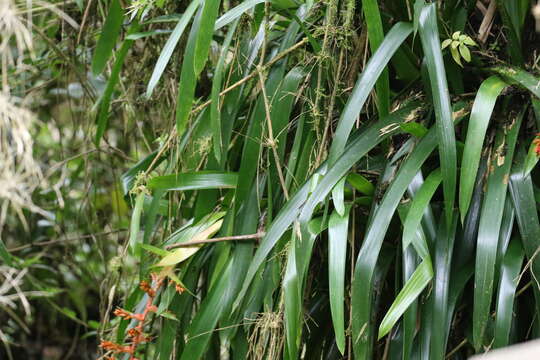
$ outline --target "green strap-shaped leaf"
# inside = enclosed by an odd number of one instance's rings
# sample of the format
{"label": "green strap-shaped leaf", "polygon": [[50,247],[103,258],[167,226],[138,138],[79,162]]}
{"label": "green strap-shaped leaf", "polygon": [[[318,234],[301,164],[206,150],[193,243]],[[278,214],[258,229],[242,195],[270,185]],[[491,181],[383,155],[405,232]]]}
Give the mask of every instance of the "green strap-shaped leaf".
{"label": "green strap-shaped leaf", "polygon": [[283,288],[285,301],[285,322],[288,359],[298,359],[298,349],[299,351],[302,330],[303,318],[302,306],[303,302],[304,284],[312,253],[314,242],[316,238],[325,228],[323,225],[322,218],[316,218],[309,222],[305,236],[301,238],[297,238],[294,232],[289,247],[289,251],[286,271]]}
{"label": "green strap-shaped leaf", "polygon": [[[418,306],[418,300],[414,300],[403,314],[403,336],[402,355],[402,359],[406,360],[410,359],[416,333],[419,304]],[[403,283],[407,282],[411,277],[418,266],[418,257],[411,246],[403,251]]]}
{"label": "green strap-shaped leaf", "polygon": [[492,301],[494,280],[499,236],[508,184],[508,181],[515,147],[523,113],[523,111],[512,124],[499,130],[497,136],[494,153],[492,155],[491,171],[488,175],[487,188],[482,208],[478,234],[476,254],[474,297],[473,320],[473,340],[474,346],[477,351],[481,349],[484,341],[484,334],[488,320]]}
{"label": "green strap-shaped leaf", "polygon": [[[512,174],[510,178],[510,190],[514,206],[516,218],[518,224],[524,250],[528,260],[532,262],[530,268],[533,278],[540,279],[540,256],[536,253],[540,247],[540,224],[537,211],[532,180],[530,175],[523,175],[524,159],[525,155],[521,152],[518,157],[518,161],[512,170]],[[540,292],[537,286],[533,286],[536,303],[536,311],[540,313]]]}
{"label": "green strap-shaped leaf", "polygon": [[187,126],[194,98],[197,79],[199,74],[195,72],[196,66],[195,49],[198,41],[204,8],[204,6],[199,8],[196,14],[191,27],[184,54],[182,64],[176,104],[176,128],[178,136],[182,136]]}
{"label": "green strap-shaped leaf", "polygon": [[540,85],[539,87],[540,80],[539,78],[526,71],[522,69],[517,67],[507,66],[498,66],[490,69],[499,75],[509,82],[509,83],[517,85],[531,92],[535,97],[540,99]]}
{"label": "green strap-shaped leaf", "polygon": [[358,191],[369,196],[374,194],[375,188],[373,184],[363,176],[359,174],[355,173],[352,173],[348,174],[346,179],[348,183]]}
{"label": "green strap-shaped leaf", "polygon": [[[382,23],[378,2],[377,0],[362,0],[362,8],[368,32],[368,37],[371,51],[373,55],[377,50],[385,38]],[[377,104],[379,116],[382,117],[388,114],[390,106],[390,92],[388,71],[386,68],[380,75],[376,85],[377,97]]]}
{"label": "green strap-shaped leaf", "polygon": [[340,216],[337,212],[332,213],[329,220],[328,237],[328,260],[329,282],[329,290],[330,306],[336,342],[338,349],[343,356],[345,347],[344,314],[344,306],[345,292],[344,288],[345,280],[346,253],[347,247],[349,212],[350,208],[347,208],[344,215]]}
{"label": "green strap-shaped leaf", "polygon": [[200,0],[193,0],[182,15],[164,46],[159,56],[147,86],[146,97],[149,98],[152,94],[154,89],[162,75],[165,69],[179,40],[192,17],[200,4]]}
{"label": "green strap-shaped leaf", "polygon": [[538,162],[539,158],[537,154],[536,149],[537,147],[533,140],[529,147],[525,161],[524,170],[524,174],[525,176],[529,174],[534,168]]}
{"label": "green strap-shaped leaf", "polygon": [[294,101],[296,98],[298,89],[306,75],[302,67],[297,66],[293,68],[286,74],[272,99],[271,108],[271,115],[273,132],[277,142],[277,152],[279,156],[280,164],[283,160],[287,146],[287,126],[290,126],[291,117],[291,113],[293,109]]}
{"label": "green strap-shaped leaf", "polygon": [[413,200],[403,226],[403,248],[406,249],[408,245],[412,243],[419,256],[423,259],[429,258],[429,250],[426,243],[417,243],[416,238],[417,238],[416,233],[419,228],[425,212],[435,192],[442,180],[442,174],[439,168],[430,174],[414,196]]}
{"label": "green strap-shaped leaf", "polygon": [[224,269],[221,277],[216,284],[205,297],[201,304],[197,313],[188,327],[186,344],[181,356],[180,360],[202,359],[208,345],[209,341],[213,334],[213,330],[215,327],[229,298],[228,292],[230,291],[229,283],[229,279],[233,270],[233,262],[231,259]]}
{"label": "green strap-shaped leaf", "polygon": [[508,40],[507,41],[506,49],[514,65],[523,65],[523,59],[521,37],[522,15],[517,13],[518,11],[515,4],[522,2],[521,0],[509,1],[499,0],[495,0],[497,4],[497,8],[498,12],[501,17],[504,26],[505,34]]}
{"label": "green strap-shaped leaf", "polygon": [[103,72],[108,60],[111,56],[115,45],[119,37],[124,15],[123,10],[120,4],[119,0],[111,0],[108,13],[93,55],[91,68],[94,75],[97,75]]}
{"label": "green strap-shaped leaf", "polygon": [[221,2],[221,0],[204,0],[204,5],[202,9],[201,17],[198,30],[198,34],[194,54],[194,72],[197,77],[200,74],[206,63],[211,42],[214,30],[214,26],[216,21]]}
{"label": "green strap-shaped leaf", "polygon": [[394,300],[391,306],[383,319],[379,328],[378,338],[380,339],[390,332],[392,328],[403,314],[406,311],[413,301],[415,301],[433,277],[433,271],[431,262],[428,260],[424,260],[416,269]]}
{"label": "green strap-shaped leaf", "polygon": [[[122,67],[126,56],[134,41],[125,39],[118,53],[105,89],[99,101],[99,106],[97,118],[96,120],[97,126],[95,138],[95,142],[96,146],[99,146],[100,141],[106,130],[108,123],[110,104],[112,95],[119,78]],[[137,32],[140,26],[138,22],[134,21],[130,26],[128,31],[128,35]]]}
{"label": "green strap-shaped leaf", "polygon": [[162,29],[154,29],[156,30],[152,30],[143,32],[134,33],[126,36],[126,39],[131,40],[136,40],[145,38],[150,37],[156,35],[165,34],[169,34],[173,31],[170,30]]}
{"label": "green strap-shaped leaf", "polygon": [[328,161],[331,166],[343,152],[351,131],[356,120],[375,83],[395,52],[412,31],[412,25],[400,22],[393,26],[386,36],[384,40],[368,62],[364,70],[357,81],[351,95],[348,100],[341,114],[335,134],[329,152]]}
{"label": "green strap-shaped leaf", "polygon": [[212,83],[211,98],[211,113],[210,117],[211,121],[211,125],[213,132],[213,143],[214,155],[219,163],[221,160],[221,153],[223,144],[222,139],[222,127],[221,122],[220,101],[219,94],[221,90],[222,81],[225,61],[229,52],[229,47],[239,21],[235,21],[231,26],[223,43],[219,60],[216,66],[214,76]]}
{"label": "green strap-shaped leaf", "polygon": [[246,0],[241,3],[228,11],[216,20],[214,30],[218,30],[239,18],[245,12],[259,4],[265,2],[265,0]]}
{"label": "green strap-shaped leaf", "polygon": [[507,84],[496,76],[492,76],[482,82],[478,91],[471,111],[464,150],[461,165],[459,199],[459,205],[462,223],[467,213],[470,204],[479,163],[483,144],[486,132],[496,100],[501,92]]}
{"label": "green strap-shaped leaf", "polygon": [[449,316],[450,286],[451,263],[457,223],[457,212],[456,212],[450,225],[445,223],[446,216],[441,216],[435,247],[434,266],[434,276],[431,306],[432,306],[431,315],[430,343],[429,360],[444,360],[446,351],[447,341],[447,320]]}
{"label": "green strap-shaped leaf", "polygon": [[446,222],[450,226],[453,209],[455,194],[457,167],[455,137],[452,115],[452,110],[449,95],[437,24],[436,8],[436,4],[433,3],[423,8],[419,18],[420,31],[420,35],[430,81],[437,125],[438,147],[443,179],[443,186],[445,206]]}
{"label": "green strap-shaped leaf", "polygon": [[403,240],[403,249],[405,250],[412,243],[422,262],[414,272],[397,296],[381,323],[378,337],[381,338],[387,334],[407,309],[412,302],[418,297],[427,285],[433,276],[432,262],[429,253],[429,249],[424,236],[418,236],[417,232],[420,228],[422,219],[427,208],[437,188],[443,179],[439,168],[431,173],[415,194],[404,223]]}
{"label": "green strap-shaped leaf", "polygon": [[344,176],[337,184],[332,192],[332,200],[334,204],[334,207],[336,211],[339,215],[344,215],[345,211],[344,194],[345,190],[344,187],[346,179]]}
{"label": "green strap-shaped leaf", "polygon": [[497,348],[507,346],[509,342],[509,337],[512,320],[514,316],[514,300],[515,296],[524,255],[519,239],[513,239],[510,243],[502,263],[499,287],[497,297],[497,305],[494,332],[494,339],[493,348]]}
{"label": "green strap-shaped leaf", "polygon": [[301,316],[300,314],[302,305],[300,302],[299,284],[296,260],[296,244],[297,240],[294,230],[289,245],[289,250],[285,272],[283,279],[284,305],[284,317],[287,354],[289,359],[294,359],[298,358],[298,351],[301,327]]}
{"label": "green strap-shaped leaf", "polygon": [[183,173],[160,176],[153,177],[148,182],[148,187],[152,190],[175,190],[179,191],[207,189],[228,188],[235,188],[236,186],[238,177],[236,173],[201,171],[202,172]]}
{"label": "green strap-shaped leaf", "polygon": [[[356,83],[351,95],[348,100],[341,114],[338,124],[329,152],[328,158],[328,162],[331,166],[343,152],[353,126],[359,114],[373,87],[393,55],[399,47],[405,40],[412,31],[412,25],[400,22],[393,26],[369,61]],[[340,199],[340,192],[344,191],[341,184],[334,190],[333,199]],[[336,205],[338,212],[342,215],[344,207],[339,201]]]}

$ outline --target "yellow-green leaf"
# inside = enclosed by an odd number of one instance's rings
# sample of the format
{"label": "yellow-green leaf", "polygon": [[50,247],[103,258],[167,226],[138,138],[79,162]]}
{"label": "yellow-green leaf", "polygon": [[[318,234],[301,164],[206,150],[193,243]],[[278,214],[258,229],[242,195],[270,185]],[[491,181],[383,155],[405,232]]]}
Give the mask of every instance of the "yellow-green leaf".
{"label": "yellow-green leaf", "polygon": [[[174,265],[184,261],[193,255],[199,250],[201,246],[199,244],[198,246],[188,247],[179,248],[171,252],[155,265],[161,267]],[[198,241],[207,239],[214,235],[221,227],[223,220],[219,220],[204,230],[193,237],[190,241]]]}

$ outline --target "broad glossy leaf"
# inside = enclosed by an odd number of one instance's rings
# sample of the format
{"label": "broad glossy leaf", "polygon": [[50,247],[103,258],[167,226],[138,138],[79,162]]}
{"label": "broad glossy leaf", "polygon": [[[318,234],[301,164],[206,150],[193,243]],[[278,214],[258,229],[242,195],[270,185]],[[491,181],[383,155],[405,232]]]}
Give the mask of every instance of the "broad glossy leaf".
{"label": "broad glossy leaf", "polygon": [[176,115],[175,113],[177,135],[182,136],[187,128],[195,95],[195,90],[199,73],[195,73],[196,65],[196,55],[195,51],[199,37],[200,28],[203,21],[204,6],[201,6],[197,12],[193,21],[190,31],[185,49],[180,75],[180,79],[178,87],[178,93],[176,103]]}
{"label": "broad glossy leaf", "polygon": [[233,262],[229,261],[227,265],[224,269],[222,275],[215,285],[205,297],[201,303],[197,312],[190,324],[187,333],[186,345],[181,354],[180,360],[202,359],[208,345],[209,341],[213,334],[213,331],[218,321],[221,317],[230,295],[229,281],[231,273],[234,271],[233,266]]}
{"label": "broad glossy leaf", "polygon": [[375,188],[372,183],[363,176],[360,174],[354,173],[347,175],[347,179],[346,177],[347,182],[357,190],[362,193],[366,195],[373,195]]}
{"label": "broad glossy leaf", "polygon": [[536,151],[537,146],[536,145],[533,141],[529,147],[525,161],[524,172],[524,176],[529,175],[536,165],[538,163],[539,157]]}

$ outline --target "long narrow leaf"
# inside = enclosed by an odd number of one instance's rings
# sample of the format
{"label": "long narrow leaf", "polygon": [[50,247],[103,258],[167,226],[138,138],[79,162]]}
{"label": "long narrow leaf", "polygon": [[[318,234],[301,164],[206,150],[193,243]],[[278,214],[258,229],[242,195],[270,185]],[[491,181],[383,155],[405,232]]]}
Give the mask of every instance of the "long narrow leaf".
{"label": "long narrow leaf", "polygon": [[398,23],[390,30],[378,49],[373,55],[356,83],[352,93],[346,104],[344,109],[341,114],[339,121],[329,153],[328,160],[329,164],[333,164],[342,153],[346,144],[353,126],[364,104],[367,99],[372,88],[394,53],[412,31],[412,26],[407,23]]}
{"label": "long narrow leaf", "polygon": [[437,133],[439,145],[439,155],[443,180],[443,186],[445,205],[446,223],[450,226],[455,198],[457,169],[455,137],[452,116],[452,112],[446,78],[444,63],[442,55],[437,24],[436,8],[436,4],[433,3],[423,8],[419,18],[420,34],[430,80],[437,124]]}
{"label": "long narrow leaf", "polygon": [[347,210],[342,217],[336,211],[330,216],[328,233],[328,237],[329,247],[328,245],[329,286],[330,306],[334,330],[336,337],[336,344],[341,354],[344,354],[345,346],[344,317],[344,303],[345,293],[344,289],[345,279],[346,253],[347,247],[348,227],[349,213]]}
{"label": "long narrow leaf", "polygon": [[222,136],[222,130],[219,94],[221,90],[221,87],[225,62],[229,52],[229,47],[238,23],[236,20],[230,28],[223,44],[219,60],[216,66],[214,78],[212,83],[211,98],[212,101],[211,106],[211,124],[213,131],[213,144],[214,154],[219,163],[221,160],[221,153],[223,145]]}
{"label": "long narrow leaf", "polygon": [[238,177],[235,173],[217,172],[208,172],[181,173],[154,177],[148,181],[148,187],[153,190],[178,190],[182,191],[193,190],[223,188],[232,188],[236,187]]}
{"label": "long narrow leaf", "polygon": [[151,96],[155,87],[159,81],[165,69],[179,40],[192,17],[199,5],[201,0],[193,0],[182,15],[170,36],[164,46],[159,56],[147,86],[146,95],[147,99]]}
{"label": "long narrow leaf", "polygon": [[[485,330],[487,325],[493,294],[493,286],[499,236],[508,184],[507,180],[509,176],[518,133],[521,123],[522,114],[507,128],[501,129],[498,134],[498,139],[495,152],[492,157],[491,172],[488,177],[487,191],[482,209],[478,234],[475,273],[473,321],[473,340],[476,351],[480,350],[483,343]],[[500,146],[506,146],[505,154],[500,153]]]}
{"label": "long narrow leaf", "polygon": [[473,106],[470,117],[466,140],[461,165],[459,200],[459,205],[462,223],[468,210],[472,195],[478,167],[485,135],[497,97],[507,84],[496,76],[492,76],[483,82],[478,90]]}
{"label": "long narrow leaf", "polygon": [[[134,41],[125,39],[118,53],[105,89],[99,101],[98,115],[96,120],[97,128],[94,143],[99,146],[102,137],[107,129],[111,99],[113,92],[119,79],[121,70],[126,56]],[[137,32],[140,26],[138,22],[134,21],[130,26],[128,31],[128,35]]]}
{"label": "long narrow leaf", "polygon": [[520,242],[515,238],[510,244],[502,262],[501,273],[497,298],[497,305],[495,321],[494,336],[493,348],[497,348],[507,346],[509,342],[509,338],[510,330],[514,316],[514,301],[524,254]]}
{"label": "long narrow leaf", "polygon": [[108,60],[111,56],[115,45],[119,36],[124,16],[122,8],[118,0],[111,0],[108,13],[95,49],[93,58],[92,59],[92,72],[96,75],[102,73]]}
{"label": "long narrow leaf", "polygon": [[[381,17],[377,0],[364,0],[362,3],[362,8],[366,23],[371,52],[374,54],[380,46],[384,39],[384,35]],[[388,114],[390,106],[390,92],[388,71],[386,68],[380,75],[376,85],[377,93],[377,102],[379,114],[381,117]]]}

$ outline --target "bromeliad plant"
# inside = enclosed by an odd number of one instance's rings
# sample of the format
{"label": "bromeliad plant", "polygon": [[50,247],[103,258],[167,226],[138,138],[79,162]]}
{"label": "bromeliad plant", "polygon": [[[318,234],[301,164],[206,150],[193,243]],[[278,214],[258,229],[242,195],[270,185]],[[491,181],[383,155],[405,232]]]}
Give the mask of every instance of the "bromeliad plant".
{"label": "bromeliad plant", "polygon": [[[532,26],[529,0],[499,1],[488,42],[497,42],[509,53],[497,53],[485,46],[472,58],[468,47],[477,45],[472,39],[487,13],[490,1],[452,0],[431,3],[403,0],[381,1],[223,1],[197,0],[168,6],[165,2],[139,2],[130,8],[129,23],[118,0],[112,0],[93,55],[92,72],[103,73],[109,60],[113,59],[105,90],[99,100],[94,141],[97,147],[120,127],[111,114],[123,107],[113,100],[121,82],[145,80],[144,105],[150,108],[162,98],[175,97],[174,117],[160,136],[159,146],[142,158],[121,177],[126,197],[136,188],[130,228],[131,234],[124,253],[137,261],[140,280],[157,271],[187,291],[177,292],[174,286],[156,288],[151,301],[153,320],[146,324],[152,338],[136,356],[146,359],[208,359],[321,358],[458,359],[539,336],[540,278],[540,225],[536,204],[537,146],[531,143],[540,123],[540,95],[537,54],[526,47],[539,39]],[[147,80],[143,73],[135,79],[124,63],[142,48],[158,43],[160,49]],[[101,346],[109,350],[140,326],[123,319],[104,324],[108,334]],[[124,309],[137,312],[149,302],[149,293],[134,287],[124,295]],[[471,64],[465,70],[454,65],[462,58]],[[163,46],[154,37],[169,34]],[[452,59],[441,50],[450,45]],[[446,33],[454,35],[441,45]],[[172,19],[174,27],[163,25]]]}

